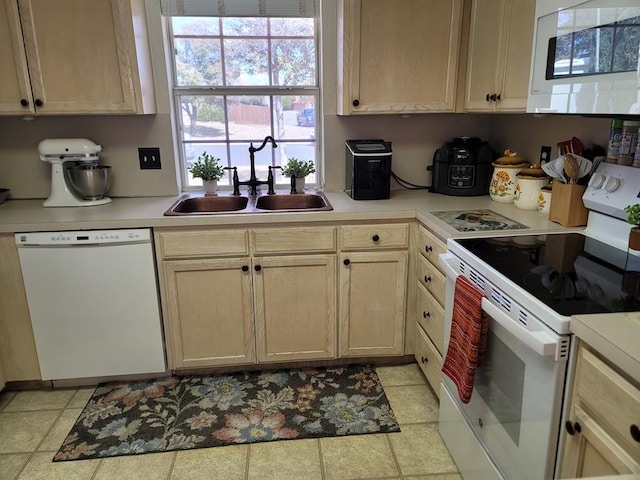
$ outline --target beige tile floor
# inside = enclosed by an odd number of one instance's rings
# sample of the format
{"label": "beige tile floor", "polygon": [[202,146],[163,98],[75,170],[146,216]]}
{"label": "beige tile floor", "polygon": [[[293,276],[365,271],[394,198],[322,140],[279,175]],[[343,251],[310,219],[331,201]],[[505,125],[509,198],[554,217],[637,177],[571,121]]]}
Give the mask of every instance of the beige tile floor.
{"label": "beige tile floor", "polygon": [[462,480],[442,440],[437,429],[438,405],[417,365],[411,364],[395,367],[378,367],[378,373],[402,431],[396,433],[285,441],[93,460],[52,463],[52,458],[92,393],[94,388],[67,389],[51,391],[0,392],[0,480],[108,480],[219,480],[358,480],[362,479],[389,480]]}

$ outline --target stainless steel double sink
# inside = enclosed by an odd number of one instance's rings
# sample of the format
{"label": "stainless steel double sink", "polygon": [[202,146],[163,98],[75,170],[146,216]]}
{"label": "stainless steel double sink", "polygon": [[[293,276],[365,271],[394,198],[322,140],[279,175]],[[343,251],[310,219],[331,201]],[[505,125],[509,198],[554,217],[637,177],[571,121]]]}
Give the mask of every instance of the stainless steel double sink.
{"label": "stainless steel double sink", "polygon": [[163,214],[166,216],[173,216],[196,215],[262,213],[320,211],[334,210],[325,194],[321,192],[313,193],[287,194],[278,194],[255,196],[216,195],[204,196],[183,195]]}

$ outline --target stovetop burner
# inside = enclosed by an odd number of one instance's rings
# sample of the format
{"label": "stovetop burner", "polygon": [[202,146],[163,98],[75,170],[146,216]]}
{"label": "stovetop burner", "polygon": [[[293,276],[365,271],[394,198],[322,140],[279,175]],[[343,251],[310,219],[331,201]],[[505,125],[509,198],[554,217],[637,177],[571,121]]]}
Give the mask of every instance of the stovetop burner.
{"label": "stovetop burner", "polygon": [[531,294],[561,315],[568,316],[579,314],[620,312],[640,310],[640,259],[580,233],[555,234],[532,236],[513,236],[455,240],[461,245],[487,264]]}

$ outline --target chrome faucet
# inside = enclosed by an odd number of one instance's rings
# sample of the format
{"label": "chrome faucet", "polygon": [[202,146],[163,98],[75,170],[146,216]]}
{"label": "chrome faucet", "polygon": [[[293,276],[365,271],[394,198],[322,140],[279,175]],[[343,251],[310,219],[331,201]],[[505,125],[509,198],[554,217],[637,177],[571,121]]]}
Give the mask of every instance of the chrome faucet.
{"label": "chrome faucet", "polygon": [[257,187],[260,185],[268,185],[269,193],[270,194],[274,193],[274,180],[270,167],[269,172],[269,177],[267,181],[262,181],[257,179],[255,171],[255,161],[254,154],[262,149],[266,146],[267,142],[271,142],[273,148],[278,148],[275,139],[271,136],[267,136],[259,147],[254,147],[252,142],[249,147],[250,161],[250,179],[246,181],[239,181],[235,174],[233,179],[234,185],[234,194],[239,193],[239,185],[249,185],[249,195],[257,195]]}

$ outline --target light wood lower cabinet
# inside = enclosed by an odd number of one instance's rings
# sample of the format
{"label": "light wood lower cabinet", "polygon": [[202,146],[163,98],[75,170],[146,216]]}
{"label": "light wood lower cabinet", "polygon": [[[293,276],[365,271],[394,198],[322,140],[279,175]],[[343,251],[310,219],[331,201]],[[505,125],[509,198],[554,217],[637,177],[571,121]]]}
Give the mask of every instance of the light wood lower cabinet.
{"label": "light wood lower cabinet", "polygon": [[416,326],[415,358],[435,393],[439,396],[444,347],[444,315],[445,289],[445,276],[438,265],[438,256],[446,251],[446,245],[423,225],[418,225],[416,270],[417,271]]}
{"label": "light wood lower cabinet", "polygon": [[[182,369],[260,363],[333,359],[336,355],[336,276],[336,227],[257,228],[251,230],[175,229],[158,230],[155,235],[161,281],[161,291],[166,337],[171,369]],[[268,252],[268,256],[256,255]]]}
{"label": "light wood lower cabinet", "polygon": [[404,354],[409,232],[408,223],[387,224],[325,225],[286,227],[254,227],[250,229],[184,228],[162,228],[154,231],[168,355],[171,370],[262,363],[304,362],[349,357],[398,356]]}
{"label": "light wood lower cabinet", "polygon": [[18,254],[13,234],[0,234],[0,331],[4,334],[0,335],[0,350],[1,360],[4,364],[5,372],[7,381],[17,381],[40,380],[41,376],[35,343]]}
{"label": "light wood lower cabinet", "polygon": [[225,365],[246,364],[255,362],[253,319],[252,281],[249,258],[234,258],[230,259],[209,259],[168,261],[163,264],[165,312],[166,318],[165,324],[172,368],[188,368]]}
{"label": "light wood lower cabinet", "polygon": [[612,366],[595,354],[581,342],[579,349],[570,410],[565,429],[565,447],[561,469],[561,478],[575,478],[640,473],[640,386],[629,381]]}
{"label": "light wood lower cabinet", "polygon": [[392,252],[364,252],[342,253],[340,260],[340,342],[339,355],[345,357],[385,355],[399,355],[403,353],[405,318],[406,277],[408,258],[407,252],[390,251]]}
{"label": "light wood lower cabinet", "polygon": [[[0,391],[3,389],[6,384],[7,380],[5,371],[4,367],[4,363],[2,359],[1,350],[0,352]],[[0,332],[3,336],[5,334],[4,333],[0,328]]]}
{"label": "light wood lower cabinet", "polygon": [[336,358],[336,254],[331,255],[307,255],[254,258],[254,284],[256,343],[258,362],[281,362],[295,360],[315,360]]}

